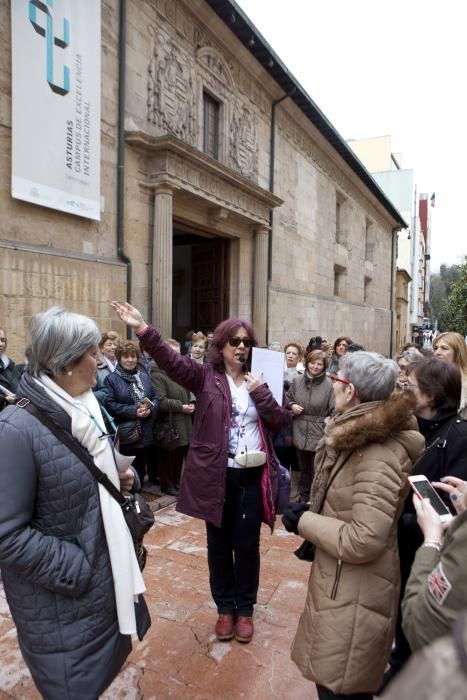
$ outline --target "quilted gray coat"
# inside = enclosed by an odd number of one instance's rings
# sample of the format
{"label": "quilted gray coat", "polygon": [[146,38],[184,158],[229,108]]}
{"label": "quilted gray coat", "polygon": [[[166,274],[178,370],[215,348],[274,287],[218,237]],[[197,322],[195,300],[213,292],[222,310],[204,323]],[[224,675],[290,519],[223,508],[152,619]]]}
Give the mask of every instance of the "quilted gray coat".
{"label": "quilted gray coat", "polygon": [[[102,520],[96,481],[81,461],[33,416],[16,405],[2,410],[0,422],[0,564],[6,596],[17,628],[20,648],[39,691],[46,700],[94,700],[115,677],[131,649],[131,637],[119,633],[111,568]],[[61,427],[70,430],[70,419],[28,375],[23,375],[17,392],[18,396],[27,396]]]}
{"label": "quilted gray coat", "polygon": [[304,408],[303,413],[293,418],[293,445],[298,449],[306,451],[315,451],[324,433],[325,423],[325,418],[329,417],[334,411],[335,401],[333,385],[330,379],[324,373],[316,377],[312,377],[307,373],[295,376],[287,393],[290,404],[298,404]]}

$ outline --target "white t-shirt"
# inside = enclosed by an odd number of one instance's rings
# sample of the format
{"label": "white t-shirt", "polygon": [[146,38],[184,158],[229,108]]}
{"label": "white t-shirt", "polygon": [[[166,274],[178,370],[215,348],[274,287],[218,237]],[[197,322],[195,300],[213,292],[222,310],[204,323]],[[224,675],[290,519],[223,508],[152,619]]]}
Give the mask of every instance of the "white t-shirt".
{"label": "white t-shirt", "polygon": [[[228,381],[232,399],[231,423],[230,428],[228,451],[234,454],[244,451],[245,447],[250,451],[261,449],[261,442],[258,424],[258,413],[244,382],[238,387],[231,377],[227,374]],[[243,468],[230,458],[227,465],[237,468]]]}

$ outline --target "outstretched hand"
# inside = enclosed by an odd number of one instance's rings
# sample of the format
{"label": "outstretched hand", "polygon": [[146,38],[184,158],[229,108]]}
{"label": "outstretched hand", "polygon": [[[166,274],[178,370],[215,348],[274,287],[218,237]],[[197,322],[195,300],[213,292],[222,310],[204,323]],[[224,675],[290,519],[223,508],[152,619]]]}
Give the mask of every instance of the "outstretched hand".
{"label": "outstretched hand", "polygon": [[138,309],[134,307],[127,302],[121,304],[116,301],[112,301],[111,305],[117,313],[120,319],[130,327],[136,330],[142,330],[147,325]]}

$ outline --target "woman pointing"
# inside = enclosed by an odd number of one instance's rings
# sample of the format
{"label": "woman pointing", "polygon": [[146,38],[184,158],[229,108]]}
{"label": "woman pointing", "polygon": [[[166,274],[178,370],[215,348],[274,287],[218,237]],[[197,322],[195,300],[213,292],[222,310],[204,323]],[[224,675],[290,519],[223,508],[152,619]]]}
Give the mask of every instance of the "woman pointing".
{"label": "woman pointing", "polygon": [[291,421],[291,411],[278,404],[267,386],[248,371],[251,348],[257,345],[256,335],[249,321],[230,319],[221,322],[214,331],[208,363],[201,364],[186,356],[182,356],[164,342],[160,333],[144,321],[140,312],[130,305],[113,302],[113,306],[122,321],[134,329],[143,347],[170,378],[194,393],[197,401],[193,430],[187,455],[176,508],[180,512],[206,521],[208,557],[211,592],[219,613],[215,630],[218,640],[228,640],[235,636],[238,641],[246,643],[251,640],[254,630],[252,618],[259,582],[260,557],[259,552],[260,529],[262,520],[273,529],[278,481],[278,465],[272,446],[270,432],[280,430]]}

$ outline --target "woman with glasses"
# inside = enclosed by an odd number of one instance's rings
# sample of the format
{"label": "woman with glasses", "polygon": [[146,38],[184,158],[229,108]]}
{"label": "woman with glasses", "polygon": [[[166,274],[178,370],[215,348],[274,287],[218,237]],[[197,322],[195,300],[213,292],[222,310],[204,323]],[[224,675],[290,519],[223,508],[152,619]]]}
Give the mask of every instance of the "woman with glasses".
{"label": "woman with glasses", "polygon": [[330,379],[326,375],[327,358],[324,352],[320,350],[315,350],[307,354],[305,361],[305,373],[294,378],[287,394],[291,409],[294,415],[293,424],[293,444],[296,450],[300,473],[299,488],[299,501],[305,503],[309,501],[311,486],[314,474],[314,459],[317,446],[324,433],[325,419],[333,413],[335,403],[333,385]]}
{"label": "woman with glasses", "polygon": [[[416,400],[416,415],[419,429],[425,441],[426,451],[413,468],[412,475],[425,475],[429,480],[438,482],[447,475],[467,481],[467,422],[461,419],[458,410],[461,393],[461,379],[459,371],[453,364],[429,357],[409,367],[409,385]],[[417,550],[423,542],[423,535],[417,524],[416,517],[411,498],[407,498],[399,526],[399,542],[401,569],[401,597],[404,591]],[[398,673],[411,654],[411,650],[401,628],[401,615],[399,611],[396,633],[396,643],[390,658],[390,667],[386,676],[386,683]],[[440,493],[447,506],[454,512],[450,499],[446,494]]]}
{"label": "woman with glasses", "polygon": [[181,481],[177,511],[206,521],[208,554],[211,592],[219,613],[215,631],[218,640],[228,640],[234,637],[245,644],[251,640],[254,630],[252,618],[259,582],[260,557],[259,552],[260,529],[262,520],[273,529],[278,485],[278,464],[275,458],[270,432],[279,430],[290,422],[291,414],[288,408],[279,405],[266,385],[249,371],[251,348],[257,345],[256,336],[250,322],[231,318],[221,322],[214,331],[208,363],[202,364],[178,353],[164,342],[159,332],[145,323],[139,311],[130,305],[113,302],[113,306],[122,321],[134,329],[144,347],[169,377],[196,395],[197,401],[193,429]]}
{"label": "woman with glasses", "polygon": [[399,373],[397,383],[397,387],[401,389],[409,388],[408,371],[410,365],[415,363],[424,359],[423,354],[418,350],[414,348],[399,352],[395,359],[399,368]]}
{"label": "woman with glasses", "polygon": [[333,375],[336,416],[329,421],[316,454],[310,508],[305,504],[292,504],[284,513],[283,520],[285,527],[315,545],[315,555],[310,577],[307,601],[292,648],[292,657],[306,678],[316,682],[319,700],[335,699],[370,700],[381,682],[392,645],[399,590],[399,572],[397,542],[397,523],[408,488],[407,476],[413,463],[423,449],[423,441],[417,430],[412,410],[413,392],[394,392],[397,376],[397,363],[375,353],[359,351],[345,355],[337,375]]}
{"label": "woman with glasses", "polygon": [[[140,624],[147,611],[142,595],[145,589],[132,541],[120,505],[96,479],[77,455],[37,417],[19,404],[2,410],[0,421],[0,563],[5,592],[17,630],[20,649],[41,696],[48,700],[95,699],[102,693],[119,671],[131,650],[131,635],[143,633]],[[51,422],[91,456],[96,466],[105,473],[116,487],[129,492],[135,485],[135,472],[128,466],[131,462],[115,452],[105,430],[103,416],[92,389],[96,382],[100,334],[94,320],[56,307],[31,318],[29,346],[26,350],[27,366],[18,386],[17,395],[28,405],[33,404],[38,414]]]}
{"label": "woman with glasses", "polygon": [[459,404],[459,413],[465,419],[467,419],[467,347],[464,338],[459,333],[451,332],[445,332],[437,336],[433,343],[433,351],[436,358],[452,364],[457,367],[461,375],[462,386],[461,397]]}

